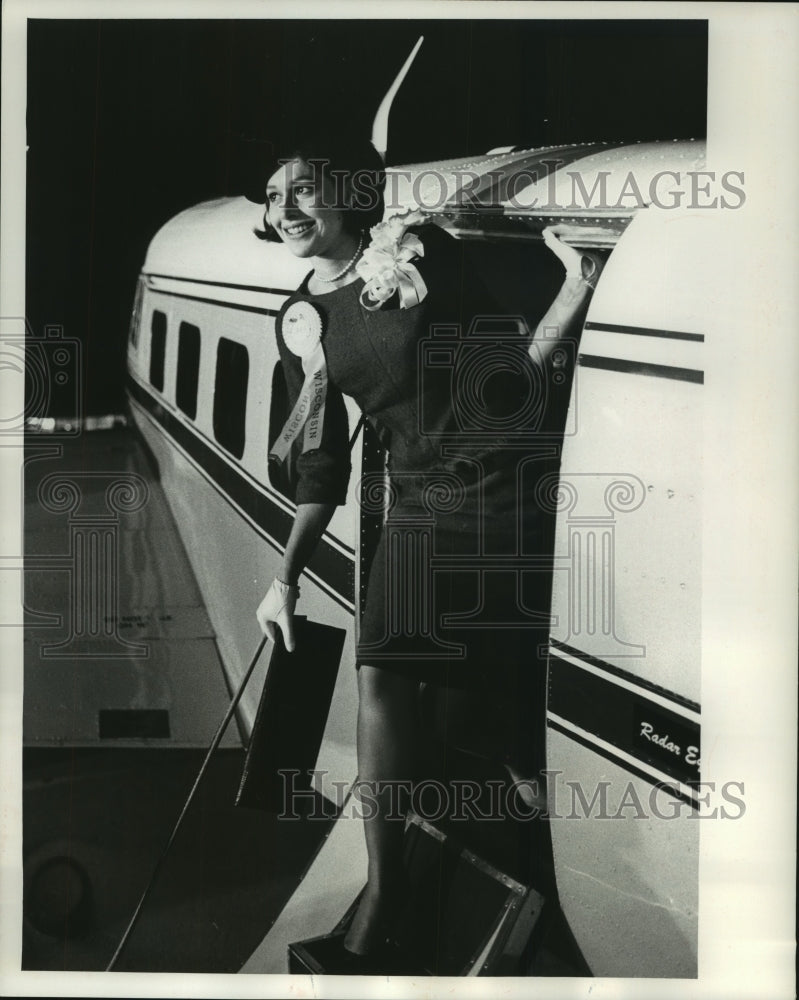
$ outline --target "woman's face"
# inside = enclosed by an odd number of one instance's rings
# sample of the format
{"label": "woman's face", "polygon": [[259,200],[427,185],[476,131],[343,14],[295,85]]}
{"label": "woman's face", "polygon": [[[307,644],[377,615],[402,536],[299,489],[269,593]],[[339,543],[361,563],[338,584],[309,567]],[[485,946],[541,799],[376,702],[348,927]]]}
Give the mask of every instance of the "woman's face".
{"label": "woman's face", "polygon": [[331,206],[336,204],[335,187],[318,170],[304,161],[297,159],[284,164],[268,181],[266,189],[266,208],[268,221],[282,240],[296,256],[303,258],[316,257],[343,257],[349,255],[352,238],[344,229],[344,212]]}

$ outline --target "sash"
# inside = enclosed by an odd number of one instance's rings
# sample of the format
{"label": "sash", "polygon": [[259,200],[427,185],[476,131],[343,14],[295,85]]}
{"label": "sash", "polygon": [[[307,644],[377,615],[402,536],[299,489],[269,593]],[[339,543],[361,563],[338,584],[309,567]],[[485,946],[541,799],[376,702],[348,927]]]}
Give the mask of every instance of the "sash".
{"label": "sash", "polygon": [[321,342],[322,322],[319,313],[310,302],[299,301],[292,304],[284,313],[282,331],[285,342],[290,351],[301,359],[304,379],[297,401],[284,425],[273,446],[269,456],[282,463],[302,430],[303,434],[303,452],[317,449],[321,443],[323,430],[328,380],[326,362]]}

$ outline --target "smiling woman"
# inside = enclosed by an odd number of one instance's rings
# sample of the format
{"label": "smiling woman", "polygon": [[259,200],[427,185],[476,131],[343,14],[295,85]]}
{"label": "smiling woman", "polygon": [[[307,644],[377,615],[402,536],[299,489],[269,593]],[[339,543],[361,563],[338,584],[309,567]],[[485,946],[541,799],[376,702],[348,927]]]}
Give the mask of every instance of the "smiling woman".
{"label": "smiling woman", "polygon": [[[428,220],[422,210],[408,210],[381,223],[385,177],[378,154],[368,142],[334,139],[296,144],[266,165],[266,208],[261,238],[277,239],[314,267],[280,309],[275,326],[291,410],[269,458],[279,464],[295,454],[297,513],[277,576],[257,610],[258,623],[274,642],[278,628],[289,651],[294,651],[293,616],[299,593],[297,582],[337,506],[345,502],[350,471],[349,432],[343,394],[355,399],[387,448],[390,503],[369,573],[357,649],[359,705],[357,739],[359,785],[369,790],[378,807],[364,827],[368,858],[367,884],[344,938],[340,970],[365,971],[367,958],[377,969],[386,958],[380,954],[407,883],[402,861],[403,822],[397,822],[397,802],[403,816],[416,769],[421,683],[434,690],[448,711],[469,712],[469,704],[493,705],[503,717],[503,733],[485,750],[514,776],[533,776],[540,767],[533,744],[543,731],[543,670],[530,659],[531,635],[547,619],[548,581],[521,599],[507,573],[483,589],[488,568],[480,563],[477,576],[462,564],[474,551],[542,553],[546,545],[544,522],[518,494],[520,449],[508,439],[525,435],[528,448],[545,427],[540,388],[559,338],[569,335],[583,317],[602,262],[566,246],[547,230],[543,240],[567,268],[563,287],[532,335],[519,317],[506,317],[453,238]],[[422,347],[433,329],[463,329],[466,342],[442,371],[440,356],[424,362]],[[432,552],[448,566],[433,577],[428,563]],[[530,511],[517,538],[521,505]]]}
{"label": "smiling woman", "polygon": [[384,211],[383,191],[385,183],[383,162],[371,144],[361,139],[338,135],[334,137],[320,136],[286,145],[274,151],[264,164],[264,174],[268,178],[263,230],[256,230],[256,235],[263,239],[286,242],[295,256],[306,258],[319,257],[316,276],[322,280],[328,279],[354,255],[363,234],[382,219]]}
{"label": "smiling woman", "polygon": [[[356,235],[347,231],[345,211],[339,208],[333,184],[323,173],[317,178],[313,167],[303,159],[292,159],[280,168],[268,185],[266,195],[266,214],[271,224],[282,240],[288,243],[295,256],[303,258],[316,258],[315,277],[317,281],[330,282],[342,277],[351,268],[363,245],[363,234]],[[342,253],[347,261],[340,267]]]}

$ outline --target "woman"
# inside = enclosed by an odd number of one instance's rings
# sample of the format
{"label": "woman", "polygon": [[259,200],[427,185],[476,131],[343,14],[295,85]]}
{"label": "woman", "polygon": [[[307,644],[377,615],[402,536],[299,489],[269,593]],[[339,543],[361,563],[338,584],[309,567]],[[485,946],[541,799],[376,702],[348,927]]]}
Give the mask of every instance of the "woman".
{"label": "woman", "polygon": [[[298,144],[268,170],[264,237],[279,239],[314,268],[277,316],[277,337],[294,411],[274,449],[279,461],[296,452],[297,513],[279,574],[256,612],[261,628],[273,639],[278,625],[290,651],[294,648],[292,625],[298,579],[337,505],[344,502],[350,473],[347,420],[340,393],[354,397],[389,449],[390,510],[371,567],[357,653],[359,704],[357,735],[359,781],[370,786],[377,811],[364,825],[368,856],[368,882],[343,944],[347,951],[362,957],[380,948],[402,887],[402,823],[391,818],[393,790],[413,780],[420,685],[444,692],[446,705],[462,697],[521,705],[518,732],[500,754],[515,776],[532,773],[519,739],[529,714],[530,684],[518,651],[529,642],[531,621],[546,621],[548,585],[540,587],[539,602],[513,592],[513,574],[474,572],[484,554],[493,554],[492,567],[547,545],[541,523],[519,499],[519,425],[526,422],[533,433],[547,422],[530,390],[551,367],[558,340],[581,323],[600,264],[544,233],[547,244],[567,267],[564,284],[530,341],[518,334],[495,341],[473,332],[474,317],[497,317],[501,312],[464,260],[461,244],[417,213],[405,214],[374,230],[370,246],[368,230],[382,214],[384,178],[381,161],[368,143]],[[425,339],[444,326],[464,346],[452,364],[420,361]],[[444,614],[468,619],[462,627],[442,624]],[[470,398],[458,398],[460,379],[469,388]]]}

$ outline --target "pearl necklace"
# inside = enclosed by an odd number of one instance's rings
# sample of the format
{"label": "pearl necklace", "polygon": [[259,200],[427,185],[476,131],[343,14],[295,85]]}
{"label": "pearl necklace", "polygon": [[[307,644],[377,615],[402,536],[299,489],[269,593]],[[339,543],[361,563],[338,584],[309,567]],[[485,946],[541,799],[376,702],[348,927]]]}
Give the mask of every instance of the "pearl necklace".
{"label": "pearl necklace", "polygon": [[331,277],[322,277],[315,270],[314,273],[316,280],[326,283],[331,283],[336,281],[345,275],[353,266],[359,257],[364,241],[364,236],[362,231],[361,233],[357,249],[354,255],[344,267],[344,268]]}

